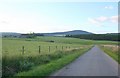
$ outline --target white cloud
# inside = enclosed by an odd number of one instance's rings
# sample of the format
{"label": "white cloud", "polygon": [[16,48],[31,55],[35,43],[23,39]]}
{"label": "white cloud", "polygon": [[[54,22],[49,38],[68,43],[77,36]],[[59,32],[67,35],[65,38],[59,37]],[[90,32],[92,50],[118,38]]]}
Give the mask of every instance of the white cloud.
{"label": "white cloud", "polygon": [[88,20],[89,22],[98,26],[101,26],[100,22],[97,21],[97,20],[90,18],[88,18]]}
{"label": "white cloud", "polygon": [[103,8],[107,9],[111,9],[110,10],[115,8],[112,6],[106,6]]}
{"label": "white cloud", "polygon": [[89,21],[92,25],[93,24],[97,26],[101,26],[106,22],[110,23],[114,23],[117,24],[118,22],[118,16],[116,15],[117,16],[112,16],[108,17],[102,16],[95,18],[88,18],[88,23]]}
{"label": "white cloud", "polygon": [[104,16],[102,16],[95,19],[98,21],[103,22],[108,20],[108,18]]}

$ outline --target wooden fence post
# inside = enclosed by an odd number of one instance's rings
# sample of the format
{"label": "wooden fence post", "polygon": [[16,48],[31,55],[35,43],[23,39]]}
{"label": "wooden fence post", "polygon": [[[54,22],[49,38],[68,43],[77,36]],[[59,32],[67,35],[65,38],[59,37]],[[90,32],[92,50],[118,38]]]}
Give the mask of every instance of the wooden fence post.
{"label": "wooden fence post", "polygon": [[57,51],[57,47],[56,45],[56,49]]}
{"label": "wooden fence post", "polygon": [[62,49],[63,51],[63,47],[62,45]]}
{"label": "wooden fence post", "polygon": [[24,54],[24,46],[22,46],[22,54]]}
{"label": "wooden fence post", "polygon": [[49,53],[50,51],[50,45],[49,47]]}
{"label": "wooden fence post", "polygon": [[41,51],[41,47],[39,45],[39,55]]}

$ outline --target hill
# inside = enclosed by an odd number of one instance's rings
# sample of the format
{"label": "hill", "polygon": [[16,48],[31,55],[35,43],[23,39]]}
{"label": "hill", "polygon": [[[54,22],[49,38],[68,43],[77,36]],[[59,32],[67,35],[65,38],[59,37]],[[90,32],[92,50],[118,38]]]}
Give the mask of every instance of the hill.
{"label": "hill", "polygon": [[21,34],[20,33],[12,32],[0,32],[1,33],[2,33],[2,37],[19,37]]}
{"label": "hill", "polygon": [[[93,34],[93,33],[81,30],[74,30],[72,31],[61,32],[47,33],[34,33],[38,36],[42,36],[40,35],[44,36],[42,35],[47,36],[63,36],[70,35],[74,35],[87,34]],[[12,32],[1,32],[0,33],[2,33],[2,36],[5,37],[19,37],[23,34],[20,33]]]}
{"label": "hill", "polygon": [[43,36],[63,36],[70,35],[74,35],[87,34],[93,34],[93,33],[81,30],[75,30],[71,31],[61,32],[47,33],[40,33],[45,35]]}

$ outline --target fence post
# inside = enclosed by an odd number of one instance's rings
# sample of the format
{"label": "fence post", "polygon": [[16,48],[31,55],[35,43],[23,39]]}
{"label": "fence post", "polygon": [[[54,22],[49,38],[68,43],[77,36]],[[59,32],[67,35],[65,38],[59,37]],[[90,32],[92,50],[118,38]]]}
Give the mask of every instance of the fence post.
{"label": "fence post", "polygon": [[62,45],[62,49],[63,51],[63,47]]}
{"label": "fence post", "polygon": [[57,47],[56,45],[56,49],[57,51]]}
{"label": "fence post", "polygon": [[22,54],[24,54],[24,46],[22,46]]}
{"label": "fence post", "polygon": [[39,45],[39,55],[41,51],[41,47]]}
{"label": "fence post", "polygon": [[49,47],[49,53],[50,51],[50,45]]}

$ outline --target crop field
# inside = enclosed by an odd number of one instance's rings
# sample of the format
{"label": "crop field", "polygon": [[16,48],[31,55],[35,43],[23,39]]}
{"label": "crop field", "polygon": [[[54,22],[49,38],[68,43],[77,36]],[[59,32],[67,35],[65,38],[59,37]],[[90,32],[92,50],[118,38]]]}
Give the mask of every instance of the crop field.
{"label": "crop field", "polygon": [[[2,41],[2,56],[3,64],[2,68],[3,70],[2,72],[3,76],[13,76],[17,74],[18,73],[31,70],[31,68],[35,67],[39,65],[42,65],[47,64],[52,61],[55,60],[62,58],[69,57],[69,62],[67,61],[63,63],[63,66],[79,56],[80,55],[88,51],[93,45],[98,44],[108,44],[106,45],[113,44],[117,44],[117,42],[105,41],[100,41],[86,40],[74,38],[58,37],[38,37],[36,38],[3,38]],[[56,68],[51,68],[54,69]],[[71,60],[70,58],[71,56]],[[63,60],[65,60],[64,58]],[[61,67],[60,65],[59,67]]]}

